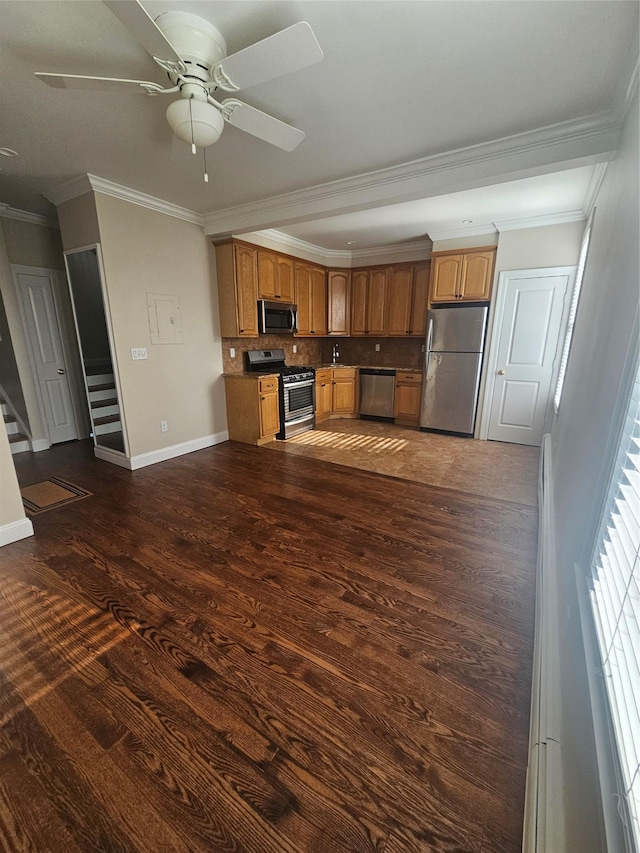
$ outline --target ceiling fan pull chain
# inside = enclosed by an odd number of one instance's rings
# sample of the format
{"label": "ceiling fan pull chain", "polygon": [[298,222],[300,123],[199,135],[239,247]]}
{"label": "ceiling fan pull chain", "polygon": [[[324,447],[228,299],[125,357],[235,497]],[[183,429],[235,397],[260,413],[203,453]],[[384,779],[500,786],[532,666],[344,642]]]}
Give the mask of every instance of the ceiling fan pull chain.
{"label": "ceiling fan pull chain", "polygon": [[206,147],[201,150],[203,150],[204,162],[204,183],[208,183],[209,179],[208,172],[207,173],[206,154]]}
{"label": "ceiling fan pull chain", "polygon": [[193,96],[189,96],[189,111],[191,134],[191,148],[192,154],[196,155],[196,146],[194,140],[193,124],[192,109],[192,105],[191,103]]}

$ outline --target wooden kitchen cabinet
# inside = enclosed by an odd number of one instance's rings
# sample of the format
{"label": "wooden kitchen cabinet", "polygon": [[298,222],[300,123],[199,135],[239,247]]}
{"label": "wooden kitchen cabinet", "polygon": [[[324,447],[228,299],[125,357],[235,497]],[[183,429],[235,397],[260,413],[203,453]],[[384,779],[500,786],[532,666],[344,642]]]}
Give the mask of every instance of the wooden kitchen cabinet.
{"label": "wooden kitchen cabinet", "polygon": [[495,247],[482,247],[482,248],[432,254],[430,303],[464,301],[484,301],[490,299],[495,253]]}
{"label": "wooden kitchen cabinet", "polygon": [[345,336],[349,335],[350,295],[350,286],[351,274],[349,270],[327,270],[327,303],[328,307],[327,316],[327,334]]}
{"label": "wooden kitchen cabinet", "polygon": [[217,277],[217,283],[221,332],[222,337],[253,337],[258,335],[258,324],[257,301],[258,297],[257,280],[257,249],[245,244],[229,242],[214,246]]}
{"label": "wooden kitchen cabinet", "polygon": [[280,428],[279,399],[279,376],[274,374],[255,377],[225,375],[225,392],[227,408],[227,420],[230,440],[257,445],[263,444],[274,439]]}
{"label": "wooden kitchen cabinet", "polygon": [[333,367],[333,373],[332,396],[332,414],[342,417],[357,417],[357,390],[358,371],[356,368],[344,367]]}
{"label": "wooden kitchen cabinet", "polygon": [[324,268],[301,262],[295,262],[295,299],[298,309],[298,335],[304,336],[327,335],[327,307],[326,280]]}
{"label": "wooden kitchen cabinet", "polygon": [[316,369],[315,380],[316,397],[315,408],[315,413],[316,423],[319,423],[329,418],[332,412],[332,395],[333,373],[331,368]]}
{"label": "wooden kitchen cabinet", "polygon": [[294,286],[294,261],[290,257],[266,250],[258,249],[257,256],[258,298],[273,301],[293,302]]}
{"label": "wooden kitchen cabinet", "polygon": [[413,295],[413,266],[398,266],[390,268],[387,307],[387,315],[386,330],[388,336],[402,336],[411,334],[411,322]]}
{"label": "wooden kitchen cabinet", "polygon": [[422,391],[422,373],[418,371],[410,371],[398,370],[396,374],[396,380],[394,414],[396,424],[410,426],[418,426],[419,422]]}
{"label": "wooden kitchen cabinet", "polygon": [[414,264],[412,302],[410,332],[412,336],[424,337],[426,333],[427,317],[429,294],[430,271],[431,265],[430,261]]}
{"label": "wooden kitchen cabinet", "polygon": [[386,308],[388,281],[388,268],[375,268],[368,270],[352,270],[351,301],[351,335],[376,335],[381,336],[386,334]]}

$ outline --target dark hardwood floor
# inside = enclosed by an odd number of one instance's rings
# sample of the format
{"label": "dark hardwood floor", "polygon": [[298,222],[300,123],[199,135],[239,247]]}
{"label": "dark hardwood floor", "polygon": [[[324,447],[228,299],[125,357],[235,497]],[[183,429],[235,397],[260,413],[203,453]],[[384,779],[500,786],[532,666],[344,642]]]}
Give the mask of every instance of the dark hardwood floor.
{"label": "dark hardwood floor", "polygon": [[0,849],[8,851],[283,851],[411,853],[418,851],[515,851],[520,850],[530,695],[537,515],[533,508],[230,442],[133,473],[94,459],[86,442],[38,454],[23,454],[17,465],[21,486],[56,475],[91,491],[93,496],[34,518],[35,537],[0,549]]}

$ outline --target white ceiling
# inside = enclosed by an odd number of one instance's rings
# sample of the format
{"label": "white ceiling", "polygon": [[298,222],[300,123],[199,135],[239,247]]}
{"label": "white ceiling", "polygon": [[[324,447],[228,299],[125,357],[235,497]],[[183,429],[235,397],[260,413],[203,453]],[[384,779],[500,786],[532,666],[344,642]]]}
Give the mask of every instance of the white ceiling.
{"label": "white ceiling", "polygon": [[[0,203],[46,215],[54,211],[45,196],[85,172],[210,217],[212,234],[228,220],[239,231],[268,226],[327,249],[344,249],[348,239],[360,248],[404,242],[455,228],[466,218],[481,224],[580,210],[591,189],[594,163],[610,158],[612,134],[621,117],[637,50],[638,2],[494,0],[214,0],[207,2],[147,0],[145,6],[152,16],[177,6],[211,20],[224,34],[230,54],[299,20],[309,21],[326,56],[322,63],[242,92],[241,99],[304,130],[308,136],[294,152],[288,154],[227,125],[220,141],[207,150],[209,184],[202,182],[202,161],[174,144],[164,114],[169,98],[50,89],[32,75],[36,70],[165,81],[163,73],[101,0],[0,0],[0,145],[18,150],[20,157],[0,162]],[[410,164],[430,164],[431,184],[396,190],[388,175]],[[370,174],[383,190],[357,199],[346,192],[354,177]],[[471,149],[477,173],[461,172],[462,153]],[[517,162],[508,154],[517,145],[530,159]],[[292,193],[304,201],[304,207],[286,208]],[[316,201],[331,196],[331,205]]]}

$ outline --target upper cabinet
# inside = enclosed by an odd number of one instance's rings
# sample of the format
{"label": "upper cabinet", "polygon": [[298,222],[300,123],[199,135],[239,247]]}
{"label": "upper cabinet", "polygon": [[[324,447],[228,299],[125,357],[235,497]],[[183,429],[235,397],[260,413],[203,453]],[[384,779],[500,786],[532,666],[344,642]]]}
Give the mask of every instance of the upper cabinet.
{"label": "upper cabinet", "polygon": [[496,247],[483,247],[474,249],[458,250],[454,252],[438,252],[432,254],[431,281],[431,303],[461,301],[484,301],[490,298]]}
{"label": "upper cabinet", "polygon": [[368,270],[353,270],[351,281],[351,335],[386,335],[386,305],[388,282],[388,268],[375,268]]}
{"label": "upper cabinet", "polygon": [[388,336],[424,336],[426,328],[426,318],[428,303],[429,272],[430,266],[429,261],[415,264],[394,266],[390,269],[387,306],[387,317],[386,332]]}
{"label": "upper cabinet", "polygon": [[258,275],[258,298],[272,301],[281,300],[285,302],[293,302],[294,288],[294,262],[292,258],[267,250],[257,249]]}
{"label": "upper cabinet", "polygon": [[295,299],[298,309],[298,335],[327,335],[327,301],[325,269],[305,262],[295,261]]}
{"label": "upper cabinet", "polygon": [[245,244],[234,244],[229,242],[215,246],[216,266],[221,333],[222,337],[253,337],[258,335],[257,293],[257,249]]}
{"label": "upper cabinet", "polygon": [[328,270],[327,275],[327,301],[328,309],[327,314],[328,326],[327,331],[328,335],[336,335],[347,336],[349,332],[350,298],[350,287],[351,275],[350,270]]}

